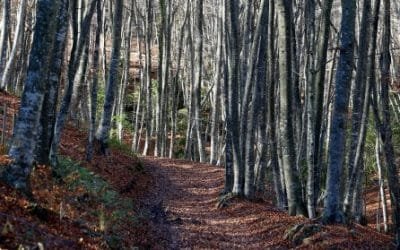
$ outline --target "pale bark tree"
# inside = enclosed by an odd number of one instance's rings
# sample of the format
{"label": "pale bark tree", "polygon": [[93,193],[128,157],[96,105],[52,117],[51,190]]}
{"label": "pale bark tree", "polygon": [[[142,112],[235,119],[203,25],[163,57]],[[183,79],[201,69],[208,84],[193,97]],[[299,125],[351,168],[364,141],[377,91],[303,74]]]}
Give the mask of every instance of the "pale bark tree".
{"label": "pale bark tree", "polygon": [[103,22],[102,17],[103,17],[101,4],[100,0],[97,4],[96,12],[97,16],[97,24],[95,36],[94,49],[92,63],[92,83],[90,87],[90,101],[89,124],[88,139],[87,152],[86,159],[90,162],[93,156],[93,146],[95,135],[95,130],[97,115],[97,110],[98,88],[99,74],[100,52],[100,45],[102,25]]}
{"label": "pale bark tree", "polygon": [[[16,28],[14,36],[13,43],[9,57],[9,58],[5,66],[1,81],[1,88],[4,89],[8,90],[7,86],[11,86],[13,85],[10,80],[10,76],[11,74],[16,72],[16,69],[13,73],[13,68],[16,60],[18,51],[21,47],[20,47],[22,43],[22,39],[24,35],[25,29],[25,21],[27,5],[27,0],[21,0],[18,11],[18,16]],[[7,22],[4,19],[3,22]],[[4,1],[4,3],[6,2],[8,1]],[[6,19],[7,17],[3,18]]]}
{"label": "pale bark tree", "polygon": [[101,148],[102,153],[105,154],[108,147],[108,142],[110,134],[111,127],[112,113],[113,105],[115,97],[115,93],[119,76],[119,64],[120,60],[121,40],[121,35],[123,15],[123,0],[116,0],[115,5],[113,24],[112,51],[109,71],[107,83],[106,88],[105,101],[102,115],[99,122],[99,126],[96,133],[96,139],[100,142]]}
{"label": "pale bark tree", "polygon": [[71,52],[70,60],[68,66],[67,78],[68,83],[64,90],[64,93],[59,112],[55,123],[54,128],[53,136],[49,155],[51,166],[57,166],[57,160],[58,148],[63,130],[67,117],[70,107],[73,92],[74,82],[75,76],[79,66],[79,62],[89,38],[91,22],[92,17],[95,11],[96,5],[99,0],[95,0],[91,1],[88,11],[83,20],[81,24],[81,35],[78,34],[78,29],[79,25],[77,21],[77,0],[72,0],[71,3],[72,12],[73,32],[73,42]]}
{"label": "pale bark tree", "polygon": [[11,16],[10,18],[11,10],[11,1],[9,0],[5,0],[3,1],[2,20],[1,24],[0,45],[0,74],[3,75],[5,65],[7,61],[8,41],[10,34],[10,22]]}
{"label": "pale bark tree", "polygon": [[151,75],[152,59],[152,55],[151,51],[153,22],[152,15],[152,8],[153,10],[152,0],[146,0],[145,28],[145,72],[146,86],[145,90],[146,98],[146,116],[145,120],[146,128],[146,134],[144,147],[143,151],[143,155],[147,155],[149,147],[151,142],[152,134],[152,120],[153,116],[152,111],[153,113],[152,104],[152,82]]}
{"label": "pale bark tree", "polygon": [[277,1],[276,7],[278,18],[279,39],[278,43],[279,57],[279,82],[280,104],[280,117],[279,121],[280,127],[280,133],[282,156],[282,166],[284,173],[288,204],[288,209],[289,215],[294,215],[305,214],[303,201],[302,200],[301,186],[299,177],[299,173],[296,167],[296,155],[294,139],[292,100],[293,90],[292,67],[292,39],[291,35],[292,23],[292,14],[290,1],[284,0]]}
{"label": "pale bark tree", "polygon": [[196,138],[197,146],[199,157],[200,162],[204,162],[206,160],[205,156],[205,152],[202,135],[202,126],[200,112],[201,114],[201,91],[203,75],[203,25],[204,21],[203,8],[203,0],[195,0],[194,3],[193,39],[194,47],[194,60],[193,91],[193,100],[194,104],[193,106],[194,110],[193,111],[194,115],[193,128]]}

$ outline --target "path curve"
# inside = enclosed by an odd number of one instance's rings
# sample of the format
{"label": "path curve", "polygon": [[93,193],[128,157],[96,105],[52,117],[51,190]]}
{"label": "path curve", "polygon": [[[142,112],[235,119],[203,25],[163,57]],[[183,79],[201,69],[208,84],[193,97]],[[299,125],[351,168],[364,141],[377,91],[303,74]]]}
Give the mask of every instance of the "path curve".
{"label": "path curve", "polygon": [[222,190],[224,170],[218,167],[205,164],[195,163],[181,160],[161,159],[146,157],[142,159],[146,170],[154,177],[154,182],[149,195],[146,199],[145,203],[154,224],[154,232],[161,235],[166,246],[170,249],[225,249],[229,248],[244,249],[288,248],[288,243],[281,238],[289,223],[293,224],[300,219],[286,216],[283,212],[264,202],[253,203],[242,201],[233,201],[231,205],[226,208],[216,209],[218,194]]}

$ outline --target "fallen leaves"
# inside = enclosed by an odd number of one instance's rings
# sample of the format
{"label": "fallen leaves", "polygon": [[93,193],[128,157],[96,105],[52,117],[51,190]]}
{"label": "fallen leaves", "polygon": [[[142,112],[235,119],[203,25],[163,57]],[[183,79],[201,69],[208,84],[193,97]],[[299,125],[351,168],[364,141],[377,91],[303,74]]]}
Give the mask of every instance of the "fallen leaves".
{"label": "fallen leaves", "polygon": [[[392,237],[378,233],[371,228],[354,225],[350,228],[338,225],[313,227],[315,223],[302,217],[290,217],[272,204],[273,191],[263,201],[255,202],[245,201],[235,197],[226,197],[223,208],[214,207],[224,184],[224,170],[218,167],[179,160],[159,159],[149,157],[141,159],[128,154],[119,148],[112,148],[107,156],[95,155],[91,163],[85,161],[86,133],[70,125],[64,131],[60,148],[61,154],[72,159],[68,164],[77,164],[62,182],[53,178],[51,169],[46,166],[37,166],[32,174],[32,188],[38,207],[34,206],[12,189],[0,183],[0,246],[15,250],[19,245],[42,249],[93,249],[139,247],[146,249],[186,248],[191,249],[224,249],[228,248],[241,249],[284,249],[291,248],[306,249],[310,248],[321,249],[331,248],[340,249],[392,249]],[[300,228],[306,237],[300,237],[299,243],[284,237],[285,231],[296,225],[303,225],[302,228],[311,228],[312,233]],[[15,114],[19,102],[17,98],[0,92],[0,106],[8,103],[10,115]],[[376,189],[372,196],[367,196],[369,208],[376,204]],[[0,155],[0,166],[8,165],[12,161],[5,155]],[[7,134],[9,137],[12,125],[7,123]],[[367,213],[373,220],[373,211],[368,209]],[[6,148],[0,148],[0,152],[6,153]]]}

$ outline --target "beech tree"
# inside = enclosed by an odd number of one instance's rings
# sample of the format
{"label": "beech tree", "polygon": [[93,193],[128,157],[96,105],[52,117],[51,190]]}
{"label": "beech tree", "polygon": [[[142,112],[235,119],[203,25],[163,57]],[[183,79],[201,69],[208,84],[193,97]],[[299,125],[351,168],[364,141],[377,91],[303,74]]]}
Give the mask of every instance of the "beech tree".
{"label": "beech tree", "polygon": [[45,81],[41,79],[46,79],[49,72],[50,65],[52,64],[50,51],[53,51],[56,34],[58,13],[61,1],[38,0],[37,5],[36,24],[26,81],[24,85],[24,90],[21,101],[21,105],[15,127],[11,147],[8,155],[14,160],[1,174],[2,179],[11,186],[25,194],[30,196],[30,188],[29,177],[34,159],[34,152],[37,141],[37,136],[40,118],[46,87]]}
{"label": "beech tree", "polygon": [[[396,163],[400,112],[400,101],[398,92],[399,62],[397,48],[400,44],[398,35],[399,5],[396,1],[366,0],[319,1],[259,0],[244,1],[234,0],[159,0],[113,1],[91,0],[61,0],[53,2],[38,0],[37,5],[25,0],[14,1],[4,0],[1,6],[0,63],[1,89],[19,95],[22,89],[22,102],[10,147],[10,155],[15,161],[1,174],[7,183],[29,194],[28,178],[33,163],[56,165],[64,127],[71,125],[88,132],[86,157],[89,162],[97,152],[104,157],[110,142],[131,143],[132,152],[145,156],[180,158],[220,165],[225,168],[225,182],[222,200],[238,196],[252,201],[262,195],[273,185],[275,205],[294,216],[302,215],[328,223],[364,222],[364,194],[372,175],[378,176],[379,196],[383,207],[387,207],[385,192],[389,192],[392,209],[383,209],[387,230],[389,214],[393,216],[392,222],[397,226],[400,220],[398,167]],[[17,2],[19,7],[17,12],[11,10]],[[396,226],[397,242],[400,233]]]}

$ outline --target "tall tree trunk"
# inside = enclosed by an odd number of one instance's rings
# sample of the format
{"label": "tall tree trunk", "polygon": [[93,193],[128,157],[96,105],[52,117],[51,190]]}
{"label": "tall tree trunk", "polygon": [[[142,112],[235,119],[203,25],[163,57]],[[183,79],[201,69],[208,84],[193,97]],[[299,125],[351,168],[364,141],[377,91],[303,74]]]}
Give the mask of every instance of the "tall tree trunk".
{"label": "tall tree trunk", "polygon": [[59,86],[61,81],[62,69],[64,62],[65,49],[67,41],[68,25],[68,18],[69,0],[61,0],[61,4],[58,16],[56,38],[54,44],[50,68],[46,81],[46,86],[44,99],[43,101],[39,127],[38,132],[37,145],[35,151],[35,159],[38,164],[49,164],[49,156],[53,132],[56,116],[56,110],[58,99]]}
{"label": "tall tree trunk", "polygon": [[134,9],[134,1],[132,1],[130,8],[131,8],[128,19],[126,23],[128,31],[124,40],[124,52],[125,50],[124,58],[124,62],[123,73],[121,81],[121,85],[119,88],[117,103],[117,117],[118,115],[117,124],[118,140],[123,143],[123,124],[126,119],[125,113],[125,98],[126,88],[129,83],[130,77],[131,50],[131,43],[132,33]]}
{"label": "tall tree trunk", "polygon": [[71,5],[74,14],[72,15],[73,27],[73,34],[74,36],[70,60],[68,68],[68,83],[65,90],[59,113],[58,113],[56,121],[54,128],[53,136],[50,153],[49,154],[50,162],[52,166],[56,166],[57,160],[58,147],[61,139],[61,135],[63,130],[70,107],[72,97],[72,93],[74,85],[74,78],[79,66],[79,62],[88,39],[88,36],[90,32],[90,26],[92,17],[95,10],[96,5],[99,0],[92,0],[88,11],[81,25],[81,29],[82,35],[78,37],[78,24],[76,21],[76,8],[77,0],[72,0]]}
{"label": "tall tree trunk", "polygon": [[353,199],[356,189],[356,185],[361,166],[361,161],[364,151],[364,145],[366,133],[366,130],[369,107],[370,87],[370,82],[367,78],[365,72],[368,72],[368,55],[370,43],[370,34],[371,4],[371,0],[364,0],[363,15],[361,25],[359,41],[359,46],[357,67],[356,78],[354,83],[352,101],[353,106],[352,115],[352,129],[348,168],[348,177],[346,187],[344,202],[344,213],[350,215],[350,209],[352,206]]}
{"label": "tall tree trunk", "polygon": [[113,105],[115,97],[115,91],[117,86],[119,74],[120,51],[121,49],[121,36],[123,13],[123,0],[116,0],[115,5],[115,10],[113,24],[112,50],[110,66],[107,84],[106,88],[105,101],[102,115],[99,126],[96,133],[96,139],[100,142],[102,149],[104,155],[108,147],[108,143],[111,126],[112,113]]}
{"label": "tall tree trunk", "polygon": [[36,23],[32,49],[30,55],[28,70],[20,108],[15,126],[11,147],[8,155],[14,160],[1,174],[2,179],[11,186],[30,196],[29,176],[31,171],[34,158],[34,151],[36,146],[37,132],[40,121],[43,100],[46,86],[43,80],[47,78],[51,63],[51,55],[48,51],[52,51],[55,37],[56,27],[56,20],[59,9],[60,1],[54,0],[38,0],[37,5]]}
{"label": "tall tree trunk", "polygon": [[228,25],[229,38],[228,36],[229,50],[228,57],[229,73],[227,91],[226,119],[227,139],[227,143],[232,144],[226,149],[227,159],[231,160],[231,163],[226,164],[232,164],[234,179],[233,184],[232,193],[236,195],[240,195],[243,193],[244,183],[244,174],[239,144],[240,133],[239,110],[239,100],[240,78],[240,61],[239,30],[239,15],[238,11],[239,9],[238,0],[231,0],[226,3],[228,18]]}
{"label": "tall tree trunk", "polygon": [[395,239],[397,248],[400,248],[400,190],[398,168],[395,162],[395,154],[392,139],[391,116],[389,102],[389,88],[391,81],[390,69],[391,61],[390,51],[391,47],[391,9],[390,0],[384,0],[384,29],[382,39],[381,69],[381,101],[383,117],[381,124],[380,134],[381,134],[387,166],[387,176],[390,193],[391,203],[393,212],[392,213],[392,219],[395,230]]}
{"label": "tall tree trunk", "polygon": [[216,56],[215,71],[213,91],[214,103],[212,106],[211,116],[210,147],[210,164],[216,164],[218,156],[218,152],[219,144],[218,140],[219,138],[219,130],[220,118],[221,106],[220,108],[221,100],[220,102],[221,91],[222,71],[224,62],[223,45],[223,37],[224,25],[223,8],[221,7],[218,13],[217,20],[217,49]]}
{"label": "tall tree trunk", "polygon": [[153,118],[152,111],[153,113],[152,104],[152,86],[151,71],[152,65],[151,61],[152,59],[151,50],[152,28],[152,0],[146,0],[146,13],[145,30],[146,28],[145,37],[145,69],[146,89],[145,94],[146,92],[146,115],[145,119],[146,129],[146,133],[145,142],[143,150],[143,155],[147,155],[149,147],[151,142],[152,132],[152,116]]}
{"label": "tall tree trunk", "polygon": [[93,58],[92,61],[92,67],[93,77],[91,87],[89,88],[91,93],[90,98],[89,126],[88,141],[86,159],[90,162],[93,156],[93,144],[95,136],[95,130],[97,115],[97,109],[98,87],[99,68],[100,54],[100,42],[102,26],[102,19],[103,15],[102,12],[101,3],[100,0],[97,4],[96,12],[97,14],[97,24],[95,37]]}
{"label": "tall tree trunk", "polygon": [[[315,62],[314,68],[318,69],[314,76],[315,78],[315,88],[316,92],[315,103],[316,110],[315,111],[315,129],[314,133],[315,137],[314,142],[315,147],[314,152],[315,159],[314,162],[316,164],[315,171],[315,182],[314,180],[316,200],[318,196],[318,192],[320,192],[321,173],[323,162],[322,158],[324,154],[323,151],[325,134],[323,129],[324,111],[324,100],[325,80],[327,61],[328,49],[331,25],[331,15],[333,0],[324,0],[322,10],[323,12],[323,20],[320,34],[321,32],[322,39],[320,39],[317,48],[317,52],[318,58]],[[326,108],[330,104],[326,104]]]}
{"label": "tall tree trunk", "polygon": [[[255,193],[254,178],[255,157],[254,148],[255,139],[254,137],[257,120],[256,111],[261,107],[259,95],[257,93],[258,85],[265,84],[265,82],[261,82],[259,81],[253,82],[255,72],[257,68],[258,64],[266,64],[266,60],[265,55],[260,55],[260,51],[265,51],[265,47],[269,45],[265,42],[268,31],[268,26],[269,4],[268,0],[262,0],[260,8],[260,12],[255,33],[250,55],[249,68],[247,75],[245,87],[244,102],[242,103],[241,126],[241,131],[245,150],[244,155],[245,175],[244,194],[246,198],[252,199]],[[256,72],[262,75],[266,73],[264,69],[264,72]],[[260,44],[260,41],[264,41],[264,44]],[[260,46],[264,46],[261,50]]]}
{"label": "tall tree trunk", "polygon": [[279,0],[276,6],[278,17],[279,40],[278,44],[279,54],[280,90],[280,131],[282,155],[282,161],[285,177],[289,215],[295,216],[293,215],[305,214],[304,207],[302,200],[302,193],[298,170],[296,167],[296,156],[294,138],[292,110],[292,92],[293,88],[292,73],[292,52],[291,23],[292,18],[290,8],[292,7],[290,1],[284,0]]}
{"label": "tall tree trunk", "polygon": [[353,68],[355,33],[356,0],[342,0],[342,13],[341,36],[340,55],[336,77],[335,99],[334,102],[329,145],[329,162],[327,171],[327,175],[325,207],[323,217],[326,222],[344,222],[344,217],[341,208],[341,197],[340,193],[341,187],[341,179],[345,155],[346,121],[346,117],[348,109],[349,97]]}
{"label": "tall tree trunk", "polygon": [[283,176],[281,176],[281,170],[279,166],[278,151],[277,137],[276,124],[276,118],[277,118],[275,105],[276,97],[276,82],[275,78],[277,66],[275,43],[274,38],[276,34],[275,23],[275,4],[274,0],[270,0],[269,29],[270,37],[268,53],[269,60],[268,75],[269,76],[268,83],[269,83],[267,92],[268,94],[268,115],[267,122],[269,125],[270,154],[271,156],[271,168],[273,177],[274,189],[276,196],[276,202],[278,207],[282,208],[286,207],[287,202],[286,198],[285,187],[283,180]]}
{"label": "tall tree trunk", "polygon": [[193,88],[194,92],[193,98],[194,106],[194,131],[196,134],[197,147],[199,152],[200,162],[204,162],[206,160],[205,156],[205,152],[201,130],[201,119],[200,115],[201,109],[201,88],[203,77],[203,25],[204,21],[203,10],[203,0],[195,0],[193,29],[194,51],[194,77]]}
{"label": "tall tree trunk", "polygon": [[316,188],[315,181],[317,181],[315,177],[316,168],[315,157],[315,117],[315,84],[313,80],[314,74],[314,55],[315,49],[314,47],[316,31],[315,24],[315,17],[316,13],[314,0],[306,0],[305,5],[305,45],[307,53],[305,65],[306,69],[305,71],[306,77],[306,114],[307,120],[305,121],[307,128],[306,158],[307,160],[307,180],[306,193],[308,217],[313,219],[316,215]]}

